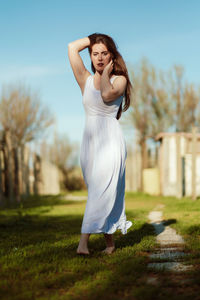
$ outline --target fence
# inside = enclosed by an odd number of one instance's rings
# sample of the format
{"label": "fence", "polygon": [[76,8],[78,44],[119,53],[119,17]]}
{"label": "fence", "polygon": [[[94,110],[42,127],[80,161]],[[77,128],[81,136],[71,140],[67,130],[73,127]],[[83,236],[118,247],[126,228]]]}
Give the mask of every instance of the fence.
{"label": "fence", "polygon": [[7,202],[7,204],[17,201],[19,202],[22,196],[27,196],[31,194],[58,194],[60,191],[60,181],[61,175],[59,170],[56,166],[51,163],[40,157],[40,155],[30,150],[30,149],[27,145],[13,146],[11,139],[10,132],[9,131],[5,132],[1,132],[0,139],[0,203]]}

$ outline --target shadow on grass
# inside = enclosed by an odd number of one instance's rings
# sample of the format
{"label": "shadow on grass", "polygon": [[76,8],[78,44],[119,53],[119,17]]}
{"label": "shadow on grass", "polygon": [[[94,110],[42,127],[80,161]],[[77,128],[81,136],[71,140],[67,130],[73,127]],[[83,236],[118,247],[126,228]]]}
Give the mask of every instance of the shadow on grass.
{"label": "shadow on grass", "polygon": [[167,219],[169,220],[164,220],[163,223],[164,226],[169,226],[169,225],[177,223],[177,220],[175,219]]}
{"label": "shadow on grass", "polygon": [[[141,215],[141,220],[134,222],[126,235],[122,235],[118,230],[115,234],[115,241],[117,252],[110,256],[101,255],[101,251],[105,247],[103,234],[92,235],[89,244],[91,252],[91,256],[85,258],[76,256],[76,250],[79,240],[83,214],[55,216],[29,215],[0,216],[1,254],[6,255],[11,262],[7,269],[7,273],[5,278],[9,278],[11,285],[6,291],[6,299],[13,299],[18,296],[18,299],[41,299],[60,299],[66,295],[66,299],[81,299],[84,294],[84,299],[90,300],[101,299],[154,299],[160,295],[162,299],[177,299],[172,289],[168,288],[174,284],[172,280],[164,281],[163,286],[165,289],[166,297],[162,295],[163,289],[158,286],[146,285],[146,279],[148,274],[147,265],[148,257],[141,253],[149,248],[150,243],[145,243],[149,237],[156,235],[153,226],[145,222],[143,217],[145,210]],[[80,202],[59,200],[59,196],[43,196],[30,202],[24,203],[24,208],[40,207],[45,212],[49,211],[51,206],[63,204],[80,204]],[[13,281],[14,274],[18,274],[23,274],[24,286],[24,296],[18,288],[22,280],[20,276],[15,275],[15,280]],[[138,212],[127,212],[127,219],[133,221]],[[165,221],[165,225],[176,223],[176,219],[170,219]],[[193,227],[190,231],[198,233],[198,227]],[[189,297],[190,293],[185,291],[185,299]],[[54,297],[54,293],[58,293],[58,298]],[[14,247],[18,249],[15,256]],[[27,246],[31,247],[27,249],[22,249]],[[13,293],[14,297],[8,297]],[[1,274],[3,279],[5,274]]]}
{"label": "shadow on grass", "polygon": [[[46,293],[46,299],[51,299],[55,293],[64,293],[73,299],[79,299],[84,291],[86,300],[105,299],[126,299],[125,295],[128,295],[129,299],[154,299],[155,294],[160,295],[160,287],[147,285],[146,280],[148,273],[147,266],[148,256],[141,253],[146,250],[144,240],[151,236],[156,236],[152,225],[142,221],[134,222],[126,235],[122,235],[118,230],[115,234],[115,242],[117,250],[113,255],[109,256],[101,254],[101,250],[105,247],[103,234],[93,235],[89,243],[91,253],[91,257],[80,257],[76,255],[76,249],[78,244],[83,215],[49,216],[26,216],[0,220],[2,241],[1,248],[7,256],[14,246],[19,249],[20,265],[10,265],[7,271],[11,274],[19,272],[18,267],[21,273],[25,270],[29,269],[40,280],[34,281],[36,292],[41,291],[41,294]],[[173,291],[166,289],[166,296],[173,296]],[[23,256],[24,251],[23,246],[34,246],[26,250],[26,255]],[[173,281],[169,279],[168,284],[173,286]],[[173,220],[166,220],[170,225]],[[134,221],[129,215],[129,220]],[[38,265],[38,270],[34,267]],[[18,282],[16,278],[16,287]]]}
{"label": "shadow on grass", "polygon": [[57,194],[59,195],[30,195],[29,197],[20,199],[22,200],[18,203],[13,203],[8,206],[5,206],[5,205],[0,208],[5,209],[6,209],[10,210],[19,208],[23,209],[24,208],[28,209],[29,208],[34,208],[43,206],[54,206],[59,205],[81,204],[79,203],[84,201],[77,201],[69,200],[65,200],[65,195]]}
{"label": "shadow on grass", "polygon": [[[48,275],[44,285],[50,289],[66,289],[68,296],[73,295],[73,299],[78,299],[84,291],[87,295],[85,299],[99,299],[103,298],[107,295],[106,299],[120,299],[119,294],[129,289],[140,280],[140,277],[146,274],[146,257],[142,255],[137,254],[136,250],[133,250],[135,246],[139,244],[144,238],[154,234],[153,228],[150,224],[142,223],[135,228],[130,229],[126,235],[122,235],[119,231],[115,233],[115,242],[117,250],[115,254],[110,256],[102,255],[101,250],[105,249],[103,234],[91,235],[89,246],[91,255],[88,257],[79,257],[76,253],[77,244],[79,237],[81,222],[82,218],[76,216],[71,224],[76,226],[73,229],[73,234],[78,236],[76,241],[71,238],[71,242],[65,245],[54,245],[44,248],[38,253],[29,255],[26,259],[28,264],[44,264],[46,272],[52,271],[51,260],[57,261],[57,269],[63,269],[64,272],[59,272],[49,280]],[[72,233],[69,228],[65,227],[65,234]]]}
{"label": "shadow on grass", "polygon": [[[87,287],[88,295],[85,299],[99,299],[104,297],[108,291],[111,299],[115,299],[115,292],[123,294],[126,289],[132,286],[133,282],[137,282],[139,274],[143,274],[146,269],[145,256],[135,255],[134,246],[139,245],[144,238],[155,234],[151,225],[141,221],[133,222],[133,226],[129,229],[127,235],[122,235],[118,230],[115,234],[116,253],[111,257],[102,255],[101,252],[105,247],[104,237],[103,234],[93,234],[90,239],[89,245],[91,256],[87,258],[77,256],[76,251],[79,241],[83,214],[68,214],[60,216],[45,216],[40,213],[48,212],[55,205],[67,205],[73,203],[73,205],[80,205],[79,201],[68,201],[64,200],[59,196],[47,196],[33,197],[23,201],[23,208],[17,210],[18,215],[6,215],[2,214],[0,218],[0,243],[1,255],[10,259],[11,263],[7,267],[7,278],[12,274],[18,273],[25,274],[29,269],[31,274],[34,274],[33,279],[35,286],[37,292],[41,289],[41,294],[45,291],[47,298],[45,299],[50,299],[48,293],[62,289],[73,295],[75,299],[82,295],[82,291]],[[39,206],[39,213],[31,214],[26,213],[26,208],[37,208],[37,212]],[[16,295],[17,287],[19,283],[16,278],[16,290],[13,285],[12,291],[7,290],[7,296],[10,294]],[[134,220],[134,215],[127,213],[128,220]],[[34,277],[39,278],[36,284]],[[25,281],[28,289],[29,282]],[[26,293],[26,285],[23,292]],[[77,281],[79,284],[77,288]]]}
{"label": "shadow on grass", "polygon": [[[27,215],[6,216],[2,215],[0,221],[0,228],[1,250],[5,250],[11,249],[14,247],[21,247],[39,244],[44,241],[52,243],[69,237],[75,236],[79,237],[82,223],[83,215],[46,216],[36,215]],[[145,223],[138,229],[134,229],[134,224],[131,231],[130,228],[127,234],[123,236],[118,230],[115,234],[115,243],[117,248],[121,248],[134,245],[134,243],[140,243],[144,236],[154,234],[153,227],[149,224]],[[91,248],[98,251],[100,249],[104,246],[104,239],[103,234],[91,234],[95,239],[89,241]],[[68,246],[68,250],[74,251],[77,246],[77,241],[74,245],[70,244],[70,249]],[[101,239],[100,243],[96,242]]]}
{"label": "shadow on grass", "polygon": [[10,217],[6,216],[1,216],[0,223],[0,233],[1,251],[5,252],[14,248],[23,248],[24,246],[33,245],[33,246],[44,242],[54,243],[58,241],[73,235],[77,235],[80,231],[82,220],[82,215],[51,216],[26,215],[24,216],[14,216]]}
{"label": "shadow on grass", "polygon": [[121,248],[129,246],[134,246],[134,244],[139,244],[142,240],[144,237],[152,235],[153,237],[155,234],[153,226],[147,223],[144,223],[140,228],[136,229],[134,229],[134,225],[133,224],[133,229],[129,231],[128,232],[126,235],[122,235],[119,233],[117,233],[115,239],[115,243],[117,248]]}

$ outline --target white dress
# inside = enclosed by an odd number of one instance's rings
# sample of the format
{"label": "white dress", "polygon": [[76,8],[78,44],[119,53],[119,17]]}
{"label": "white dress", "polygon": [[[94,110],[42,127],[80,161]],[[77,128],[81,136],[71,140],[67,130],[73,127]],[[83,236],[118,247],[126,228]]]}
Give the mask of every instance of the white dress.
{"label": "white dress", "polygon": [[[122,234],[126,234],[128,228],[132,227],[132,222],[126,220],[124,196],[125,196],[125,162],[127,155],[126,145],[119,122],[116,118],[117,113],[124,96],[123,95],[111,102],[107,103],[103,101],[100,91],[94,87],[94,76],[91,75],[87,78],[83,94],[83,102],[85,113],[85,126],[81,144],[80,161],[81,166],[85,183],[88,189],[88,197],[81,229],[81,233],[102,233],[113,234],[117,229],[121,230]],[[117,76],[113,76],[109,81],[112,83]]]}

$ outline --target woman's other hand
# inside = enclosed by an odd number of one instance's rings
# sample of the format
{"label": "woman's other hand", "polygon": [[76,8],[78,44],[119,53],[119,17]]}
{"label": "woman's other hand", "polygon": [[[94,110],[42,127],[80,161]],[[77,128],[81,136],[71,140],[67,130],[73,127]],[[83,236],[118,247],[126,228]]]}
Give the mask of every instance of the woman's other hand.
{"label": "woman's other hand", "polygon": [[114,66],[114,63],[112,59],[110,61],[106,66],[103,71],[104,72],[106,72],[109,76],[112,71]]}

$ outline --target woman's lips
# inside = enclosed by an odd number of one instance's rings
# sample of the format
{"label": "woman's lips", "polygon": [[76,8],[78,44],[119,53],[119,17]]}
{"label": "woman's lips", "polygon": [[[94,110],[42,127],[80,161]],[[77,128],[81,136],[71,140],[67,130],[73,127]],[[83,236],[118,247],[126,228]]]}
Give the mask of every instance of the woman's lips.
{"label": "woman's lips", "polygon": [[102,63],[100,63],[96,65],[100,66],[103,66],[105,64]]}

